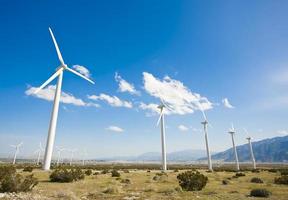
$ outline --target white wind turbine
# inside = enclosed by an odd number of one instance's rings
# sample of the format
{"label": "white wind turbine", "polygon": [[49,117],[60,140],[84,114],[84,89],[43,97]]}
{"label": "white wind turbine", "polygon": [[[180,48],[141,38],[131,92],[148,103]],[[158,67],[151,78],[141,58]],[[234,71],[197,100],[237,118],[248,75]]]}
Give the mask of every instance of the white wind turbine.
{"label": "white wind turbine", "polygon": [[49,170],[50,168],[52,156],[55,137],[56,128],[58,115],[59,105],[61,93],[62,81],[63,77],[63,73],[66,69],[67,70],[94,84],[94,82],[78,72],[70,68],[65,64],[60,51],[58,45],[51,29],[49,28],[50,33],[55,46],[59,61],[60,61],[60,66],[57,68],[55,73],[45,82],[34,92],[37,93],[46,86],[53,80],[57,77],[58,77],[58,79],[55,92],[53,109],[52,112],[50,123],[46,147],[44,161],[43,169],[45,170]]}
{"label": "white wind turbine", "polygon": [[43,146],[42,148],[42,144],[40,141],[39,146],[39,148],[34,152],[38,154],[37,157],[36,165],[39,165],[40,161],[40,159],[41,155],[44,150]]}
{"label": "white wind turbine", "polygon": [[73,159],[74,157],[74,153],[78,150],[76,149],[73,149],[69,150],[71,154],[70,158],[70,162],[69,165],[72,166]]}
{"label": "white wind turbine", "polygon": [[65,150],[64,148],[56,147],[57,151],[57,160],[56,165],[58,166],[60,162],[61,156],[61,152]]}
{"label": "white wind turbine", "polygon": [[237,151],[234,139],[234,136],[236,132],[234,128],[234,126],[232,122],[231,127],[228,132],[230,135],[231,133],[232,142],[234,151],[236,166],[236,170],[239,171],[240,169],[239,164]]}
{"label": "white wind turbine", "polygon": [[160,109],[160,114],[159,118],[157,122],[157,127],[159,124],[161,120],[161,136],[162,158],[162,170],[165,171],[167,170],[167,166],[166,153],[166,148],[165,131],[164,114],[164,108],[168,108],[170,107],[166,105],[162,99],[161,100],[161,104],[156,108]]}
{"label": "white wind turbine", "polygon": [[20,147],[23,145],[23,142],[18,143],[20,144],[14,145],[9,145],[13,148],[15,148],[15,151],[13,161],[13,166],[16,162],[16,159],[19,152]]}
{"label": "white wind turbine", "polygon": [[256,169],[256,163],[253,151],[251,140],[252,139],[249,135],[247,130],[244,128],[245,133],[247,134],[247,138],[245,139],[247,139],[250,151],[250,155],[253,167],[253,169]]}
{"label": "white wind turbine", "polygon": [[203,124],[204,131],[205,137],[206,150],[208,163],[208,167],[209,171],[213,171],[212,163],[211,158],[210,150],[209,148],[208,133],[208,125],[212,126],[208,123],[207,117],[204,111],[200,105],[200,108],[203,115],[204,121],[200,123]]}
{"label": "white wind turbine", "polygon": [[82,164],[84,167],[85,163],[87,154],[87,150],[85,148],[83,152]]}

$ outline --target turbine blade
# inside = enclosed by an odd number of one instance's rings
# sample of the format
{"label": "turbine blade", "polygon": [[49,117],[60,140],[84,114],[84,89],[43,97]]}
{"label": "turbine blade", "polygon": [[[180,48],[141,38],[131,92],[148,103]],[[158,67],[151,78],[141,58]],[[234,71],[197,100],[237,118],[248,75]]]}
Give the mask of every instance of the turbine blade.
{"label": "turbine blade", "polygon": [[163,115],[163,110],[161,110],[160,115],[157,122],[157,126],[158,126]]}
{"label": "turbine blade", "polygon": [[46,81],[38,88],[36,90],[34,93],[35,95],[37,93],[46,86],[58,76],[63,69],[61,68],[58,70]]}
{"label": "turbine blade", "polygon": [[71,72],[79,76],[93,84],[96,84],[94,82],[80,73],[70,68],[66,67],[65,69],[66,69]]}
{"label": "turbine blade", "polygon": [[231,122],[232,131],[235,131],[234,126],[233,122],[232,124]]}
{"label": "turbine blade", "polygon": [[50,27],[49,28],[49,29],[53,42],[56,49],[59,61],[60,61],[61,65],[65,65],[64,62],[64,60],[63,59],[60,51],[56,40],[52,31]]}

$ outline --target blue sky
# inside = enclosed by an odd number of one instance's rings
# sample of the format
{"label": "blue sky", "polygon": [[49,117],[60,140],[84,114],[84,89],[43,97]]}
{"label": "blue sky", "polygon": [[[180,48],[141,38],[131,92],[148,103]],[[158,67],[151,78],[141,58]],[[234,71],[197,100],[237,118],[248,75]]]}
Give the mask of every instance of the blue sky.
{"label": "blue sky", "polygon": [[[23,141],[24,145],[20,155],[29,157],[36,149],[41,140],[45,145],[52,106],[52,102],[26,94],[29,89],[39,86],[48,79],[59,65],[55,49],[47,27],[52,28],[67,66],[81,65],[88,69],[92,79],[95,81],[95,86],[68,72],[64,72],[63,91],[86,105],[61,104],[59,114],[55,145],[79,150],[78,157],[85,147],[89,156],[94,158],[119,155],[135,155],[151,151],[160,151],[160,129],[156,126],[157,116],[149,109],[143,110],[140,105],[159,104],[159,94],[153,95],[153,89],[162,88],[183,84],[190,95],[200,94],[204,100],[211,103],[210,108],[206,113],[213,127],[209,131],[211,150],[216,151],[224,150],[232,145],[227,131],[233,121],[237,132],[236,141],[240,145],[246,142],[242,128],[246,127],[255,140],[287,134],[288,87],[288,39],[287,12],[288,2],[284,1],[163,1],[127,1],[111,1],[22,1],[1,1],[0,12],[1,29],[0,34],[0,65],[2,73],[0,75],[0,156],[9,156],[13,150],[9,145]],[[168,152],[187,149],[204,149],[204,135],[200,132],[202,116],[201,112],[189,104],[193,112],[171,114],[166,117],[167,131],[166,136]],[[122,79],[134,87],[135,92],[119,88]],[[118,97],[118,102],[107,103],[105,95]],[[221,101],[226,98],[235,108],[226,108]],[[150,75],[145,80],[144,74]],[[176,89],[176,94],[183,94]],[[156,84],[155,88],[148,84]],[[117,72],[119,77],[114,79]]]}

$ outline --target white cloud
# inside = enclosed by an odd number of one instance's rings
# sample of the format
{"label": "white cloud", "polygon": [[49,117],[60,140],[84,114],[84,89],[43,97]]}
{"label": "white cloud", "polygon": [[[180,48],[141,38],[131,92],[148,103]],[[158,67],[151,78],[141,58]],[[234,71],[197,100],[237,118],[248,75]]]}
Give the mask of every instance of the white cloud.
{"label": "white cloud", "polygon": [[223,100],[222,98],[222,102],[224,106],[225,107],[231,109],[235,108],[236,107],[232,106],[228,99],[229,98],[224,98]]}
{"label": "white cloud", "polygon": [[288,131],[286,130],[279,130],[277,133],[281,135],[288,135]]}
{"label": "white cloud", "polygon": [[134,85],[130,83],[125,80],[116,72],[115,75],[115,80],[118,82],[119,86],[119,91],[122,92],[127,92],[131,94],[138,95],[140,95],[140,92],[135,89]]}
{"label": "white cloud", "polygon": [[121,128],[116,126],[110,126],[105,129],[111,131],[116,132],[121,132],[125,131]]}
{"label": "white cloud", "polygon": [[[31,96],[49,101],[53,101],[54,99],[55,92],[56,86],[54,85],[50,85],[45,88],[41,90],[37,93],[36,94],[34,93],[37,89],[37,87],[29,87],[25,92],[26,95]],[[85,102],[81,99],[75,97],[71,94],[65,93],[66,92],[61,92],[60,102],[67,104],[71,104],[77,106],[88,106],[99,107],[99,105],[94,103],[89,103]]]}
{"label": "white cloud", "polygon": [[[206,97],[203,97],[196,93],[192,93],[183,83],[177,80],[172,79],[166,75],[162,81],[156,78],[151,74],[143,71],[143,76],[144,88],[147,93],[157,98],[162,98],[169,106],[173,108],[169,113],[172,114],[178,114],[182,115],[192,113],[196,110],[202,110],[200,109],[206,110],[211,109],[213,105]],[[152,111],[155,111],[155,108],[151,108]]]}
{"label": "white cloud", "polygon": [[88,69],[83,66],[79,65],[73,65],[73,67],[71,68],[73,68],[86,77],[89,78],[91,77],[91,75]]}
{"label": "white cloud", "polygon": [[189,129],[189,128],[183,125],[179,125],[178,128],[180,131],[188,131]]}
{"label": "white cloud", "polygon": [[105,101],[110,105],[114,107],[121,107],[132,108],[133,106],[131,102],[122,100],[115,96],[110,96],[106,94],[101,93],[99,96],[94,95],[88,96],[89,99],[94,100],[100,100]]}

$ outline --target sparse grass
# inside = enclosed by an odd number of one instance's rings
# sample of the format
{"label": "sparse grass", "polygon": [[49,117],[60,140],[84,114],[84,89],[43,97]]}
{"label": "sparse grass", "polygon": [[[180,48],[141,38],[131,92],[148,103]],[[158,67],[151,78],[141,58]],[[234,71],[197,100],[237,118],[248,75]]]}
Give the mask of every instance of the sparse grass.
{"label": "sparse grass", "polygon": [[[121,173],[121,180],[111,177],[111,173],[105,174],[100,173],[96,176],[86,176],[84,180],[68,183],[57,183],[49,182],[49,176],[52,172],[45,172],[38,169],[33,170],[34,175],[39,181],[38,185],[30,192],[29,196],[41,196],[41,199],[89,199],[114,199],[118,200],[127,199],[148,199],[152,200],[165,199],[182,199],[186,200],[190,199],[213,200],[232,200],[255,199],[250,197],[250,192],[260,186],[262,190],[263,188],[273,193],[266,199],[279,200],[287,199],[287,194],[288,186],[274,184],[274,178],[280,177],[280,173],[272,173],[265,170],[261,170],[256,174],[250,171],[245,171],[246,176],[236,179],[231,179],[227,185],[222,185],[222,180],[226,180],[236,174],[233,170],[220,170],[216,172],[207,173],[205,169],[198,169],[198,171],[208,177],[208,182],[203,190],[195,192],[190,192],[184,191],[180,188],[176,176],[188,170],[177,166],[179,173],[174,173],[174,168],[166,173],[166,181],[153,181],[152,179],[154,176],[162,174],[160,170],[149,169],[151,173],[147,173],[147,168],[135,171],[129,167],[129,173]],[[249,182],[256,176],[265,181],[261,185]],[[93,172],[101,172],[104,168],[97,167],[93,168],[90,166],[82,170],[93,169]],[[124,167],[106,166],[109,171],[115,168],[122,171]],[[27,172],[22,172],[23,168],[16,171],[23,175],[27,175]],[[126,179],[130,179],[130,183],[126,183]]]}

